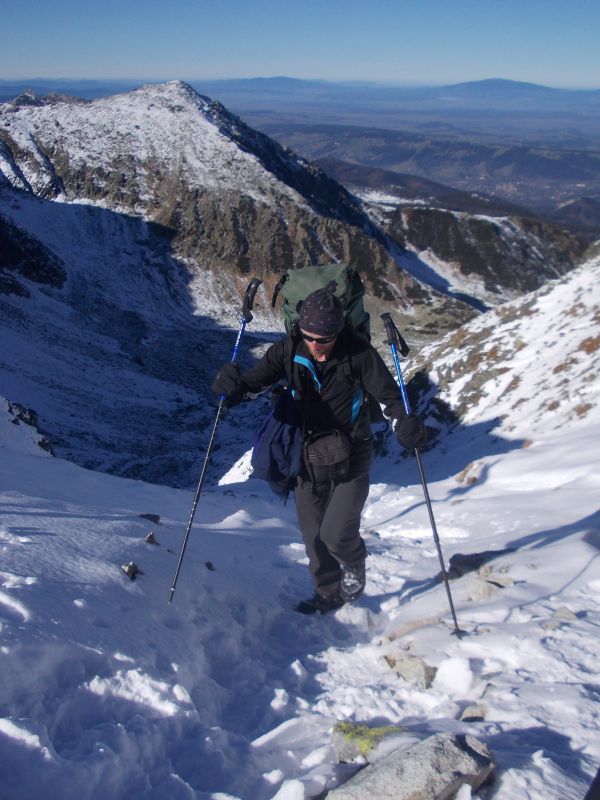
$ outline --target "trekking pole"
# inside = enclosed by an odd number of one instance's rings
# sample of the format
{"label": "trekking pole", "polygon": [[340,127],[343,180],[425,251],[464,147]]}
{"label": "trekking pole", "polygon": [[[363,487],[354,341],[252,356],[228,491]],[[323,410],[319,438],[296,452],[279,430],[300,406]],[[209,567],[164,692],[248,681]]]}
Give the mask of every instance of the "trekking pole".
{"label": "trekking pole", "polygon": [[[439,559],[448,600],[454,625],[454,633],[459,639],[464,632],[459,628],[450,589],[439,537],[435,521],[419,448],[417,446],[414,451],[419,471],[435,544]],[[392,319],[390,313],[385,313],[380,315],[385,327],[395,366],[405,411],[408,416],[412,413],[405,384],[403,378],[398,353],[398,347],[403,358],[408,355],[409,348]]]}
{"label": "trekking pole", "polygon": [[[217,428],[226,399],[226,394],[220,397],[217,411],[202,468],[183,542],[170,592],[169,603],[172,602],[178,578],[188,541],[196,509],[200,496]],[[263,281],[254,277],[247,288],[243,304],[243,309],[241,323],[231,357],[231,363],[236,363],[240,343],[246,326],[253,318],[251,313],[256,292]]]}

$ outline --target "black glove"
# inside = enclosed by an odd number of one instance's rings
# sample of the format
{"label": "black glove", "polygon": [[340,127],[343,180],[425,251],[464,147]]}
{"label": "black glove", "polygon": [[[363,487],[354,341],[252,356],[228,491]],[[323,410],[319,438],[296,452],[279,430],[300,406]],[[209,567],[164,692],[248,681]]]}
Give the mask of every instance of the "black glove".
{"label": "black glove", "polygon": [[234,363],[227,363],[220,368],[211,385],[211,389],[218,397],[225,396],[226,403],[229,407],[238,403],[242,400],[245,392],[245,388],[241,378],[238,366]]}
{"label": "black glove", "polygon": [[427,442],[427,433],[425,425],[419,416],[412,414],[402,418],[397,421],[395,429],[396,436],[400,444],[408,450],[412,451],[416,448],[423,447]]}

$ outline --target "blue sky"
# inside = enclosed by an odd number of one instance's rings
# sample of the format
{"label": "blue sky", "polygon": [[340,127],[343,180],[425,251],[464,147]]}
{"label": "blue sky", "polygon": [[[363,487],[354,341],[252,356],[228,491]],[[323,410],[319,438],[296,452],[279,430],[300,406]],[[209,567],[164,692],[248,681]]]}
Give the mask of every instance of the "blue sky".
{"label": "blue sky", "polygon": [[345,0],[164,0],[0,0],[0,78],[57,77],[76,78],[193,79],[286,75],[294,77],[427,84],[500,77],[558,86],[600,89],[600,2],[594,0]]}

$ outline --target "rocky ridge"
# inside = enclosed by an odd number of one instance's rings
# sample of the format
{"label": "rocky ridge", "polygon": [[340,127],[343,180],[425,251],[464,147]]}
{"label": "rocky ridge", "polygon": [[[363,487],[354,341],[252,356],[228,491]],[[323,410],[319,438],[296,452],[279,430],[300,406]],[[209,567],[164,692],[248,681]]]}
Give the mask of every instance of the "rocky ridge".
{"label": "rocky ridge", "polygon": [[437,271],[453,285],[467,291],[489,306],[494,306],[541,287],[544,283],[565,274],[581,261],[585,248],[582,242],[555,225],[527,217],[472,214],[422,206],[400,205],[389,214],[385,228],[391,235],[402,238],[408,249],[416,253],[425,263],[437,265]]}
{"label": "rocky ridge", "polygon": [[[600,385],[600,259],[596,254],[574,271],[525,296],[497,308],[449,334],[436,344],[423,349],[408,369],[414,405],[426,413],[431,428],[447,432],[470,426],[474,436],[491,437],[501,451],[507,438],[527,446],[537,434],[557,430],[567,423],[572,425],[598,415],[600,408],[597,401]],[[452,448],[450,439],[443,447]]]}

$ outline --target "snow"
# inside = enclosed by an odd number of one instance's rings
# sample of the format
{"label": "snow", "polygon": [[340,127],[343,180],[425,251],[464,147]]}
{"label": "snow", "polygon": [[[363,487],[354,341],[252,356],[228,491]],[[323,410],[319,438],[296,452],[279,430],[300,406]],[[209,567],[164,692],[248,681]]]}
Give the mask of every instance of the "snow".
{"label": "snow", "polygon": [[[193,482],[203,444],[202,432],[217,408],[206,401],[216,365],[229,359],[240,323],[241,302],[247,281],[187,267],[169,252],[147,222],[82,204],[46,202],[23,193],[0,190],[0,214],[40,241],[62,262],[67,277],[62,290],[21,279],[31,293],[31,298],[0,294],[0,395],[35,410],[57,454],[90,468],[159,481],[171,480],[187,487]],[[254,316],[244,339],[243,357],[256,345],[270,338],[283,326],[278,312],[276,325],[264,287],[259,288]],[[142,369],[135,363],[135,357],[143,361]]]}
{"label": "snow", "polygon": [[[26,156],[17,167],[0,153],[0,170],[11,183],[20,188],[31,187],[36,194],[42,194],[55,178],[53,168],[41,147],[68,154],[69,164],[74,168],[93,164],[97,175],[107,174],[117,165],[132,172],[131,180],[136,184],[140,214],[151,200],[151,186],[158,173],[176,182],[180,176],[191,190],[208,187],[222,191],[233,189],[268,205],[277,205],[283,196],[304,207],[304,200],[293,190],[266,170],[256,156],[240,147],[235,140],[235,119],[179,80],[162,84],[145,86],[134,91],[83,104],[61,103],[38,106],[14,107],[8,103],[0,105],[0,126]],[[173,125],[173,114],[177,114],[177,124]],[[133,168],[131,154],[136,154]],[[85,202],[95,202],[92,195]]]}
{"label": "snow", "polygon": [[[485,800],[581,800],[600,761],[597,632],[600,625],[600,571],[598,353],[591,345],[582,357],[581,342],[598,335],[599,264],[594,263],[528,298],[530,315],[485,316],[466,328],[479,333],[492,324],[489,347],[504,342],[508,372],[486,384],[485,399],[444,442],[422,456],[445,560],[457,553],[505,551],[480,570],[450,581],[462,638],[454,637],[444,585],[434,580],[440,568],[414,460],[391,453],[377,460],[362,529],[369,550],[367,590],[359,601],[328,616],[303,617],[292,608],[311,589],[292,502],[285,506],[246,473],[244,458],[231,468],[223,484],[208,480],[200,501],[173,603],[167,602],[193,492],[93,472],[46,454],[35,445],[39,435],[25,424],[13,425],[5,400],[0,401],[0,783],[3,800],[47,797],[128,800],[188,799],[306,800],[348,779],[359,765],[336,765],[329,732],[337,720],[403,725],[416,737],[444,731],[471,733],[489,744],[499,764],[494,782],[471,796]],[[389,666],[384,655],[418,655],[438,670],[430,689],[407,684]],[[548,406],[560,385],[563,358],[581,355],[567,367],[571,393],[555,409]],[[472,703],[486,708],[483,722],[460,721],[461,712]],[[142,572],[131,582],[120,567],[133,560]],[[507,342],[528,332],[527,346],[508,351]],[[518,375],[518,397],[505,399],[507,384]],[[139,516],[144,513],[161,514],[159,525]],[[592,407],[582,416],[574,410],[583,403]],[[152,530],[159,545],[144,542]]]}

